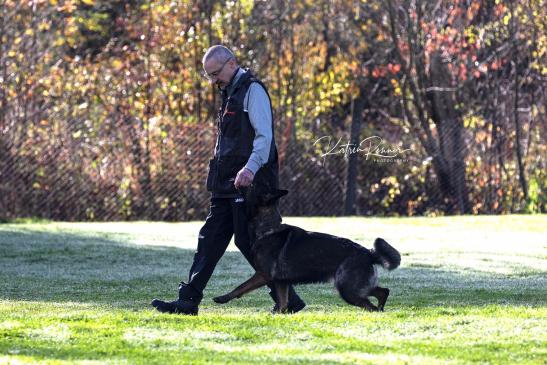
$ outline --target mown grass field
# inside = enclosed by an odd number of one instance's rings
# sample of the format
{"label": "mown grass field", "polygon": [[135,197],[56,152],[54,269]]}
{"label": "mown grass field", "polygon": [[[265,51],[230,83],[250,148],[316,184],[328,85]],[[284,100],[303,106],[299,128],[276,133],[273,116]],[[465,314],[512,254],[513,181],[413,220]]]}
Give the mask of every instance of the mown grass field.
{"label": "mown grass field", "polygon": [[375,236],[384,237],[404,255],[401,267],[393,272],[380,271],[380,284],[392,290],[384,313],[369,313],[343,303],[330,284],[301,286],[296,289],[309,305],[302,312],[292,315],[273,315],[269,313],[272,304],[265,288],[223,306],[214,303],[211,298],[232,288],[252,274],[250,267],[232,245],[220,262],[205,293],[198,318],[156,313],[149,304],[153,297],[175,299],[178,280],[185,280],[191,263],[201,222],[179,223],[36,223],[0,224],[0,363],[36,363],[59,364],[71,363],[156,364],[272,364],[454,364],[477,363],[508,364],[545,364],[547,357],[547,216],[504,216],[496,217],[398,218],[286,218],[286,222],[309,229],[345,236],[370,247]]}

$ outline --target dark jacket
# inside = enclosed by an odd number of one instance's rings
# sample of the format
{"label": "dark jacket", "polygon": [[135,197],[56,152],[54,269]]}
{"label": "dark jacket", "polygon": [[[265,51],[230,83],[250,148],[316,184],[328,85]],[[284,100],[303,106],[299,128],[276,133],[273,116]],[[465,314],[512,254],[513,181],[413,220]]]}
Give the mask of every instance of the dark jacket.
{"label": "dark jacket", "polygon": [[[243,104],[247,92],[252,82],[257,82],[267,91],[266,87],[248,71],[240,76],[233,88],[232,95],[227,95],[224,91],[222,97],[222,104],[217,117],[217,139],[215,149],[214,158],[210,160],[207,181],[207,189],[212,192],[213,197],[222,197],[227,198],[241,196],[234,186],[234,182],[237,174],[246,164],[252,152],[255,133]],[[252,183],[266,189],[276,189],[278,185],[278,159],[277,150],[273,133],[273,118],[272,121],[272,140],[268,162],[258,170]]]}

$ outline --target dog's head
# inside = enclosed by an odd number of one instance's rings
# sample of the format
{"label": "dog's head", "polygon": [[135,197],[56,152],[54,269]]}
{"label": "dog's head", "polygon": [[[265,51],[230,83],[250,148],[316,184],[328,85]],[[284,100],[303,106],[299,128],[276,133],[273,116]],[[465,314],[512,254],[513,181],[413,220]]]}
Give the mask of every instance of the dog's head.
{"label": "dog's head", "polygon": [[246,192],[246,200],[249,205],[259,207],[266,207],[276,205],[277,201],[282,197],[288,194],[287,190],[274,189],[272,190],[262,190],[252,185]]}
{"label": "dog's head", "polygon": [[253,185],[252,185],[244,192],[245,196],[248,220],[255,220],[258,224],[263,225],[263,224],[270,225],[281,222],[281,216],[277,207],[277,203],[279,199],[287,194],[288,190],[270,189],[265,190]]}

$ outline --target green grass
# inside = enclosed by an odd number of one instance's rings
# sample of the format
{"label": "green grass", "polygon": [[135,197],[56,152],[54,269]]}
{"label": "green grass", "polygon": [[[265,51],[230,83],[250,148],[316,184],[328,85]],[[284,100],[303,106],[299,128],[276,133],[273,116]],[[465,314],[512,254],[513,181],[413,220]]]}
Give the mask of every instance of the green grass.
{"label": "green grass", "polygon": [[309,229],[332,233],[354,239],[369,247],[376,236],[384,237],[404,255],[401,267],[393,272],[380,271],[380,284],[392,290],[384,313],[369,313],[343,303],[330,284],[299,286],[297,290],[308,304],[304,311],[293,315],[273,315],[268,312],[272,304],[265,288],[222,306],[214,303],[210,298],[227,291],[248,277],[253,271],[232,245],[219,264],[205,292],[199,317],[158,314],[148,305],[153,297],[175,299],[178,281],[187,278],[201,222],[179,223],[63,223],[26,221],[0,225],[0,363],[71,363],[174,364],[228,363],[394,364],[451,364],[474,363],[511,364],[545,364],[547,357],[547,216],[502,216],[492,217],[393,218],[287,218],[287,222]]}

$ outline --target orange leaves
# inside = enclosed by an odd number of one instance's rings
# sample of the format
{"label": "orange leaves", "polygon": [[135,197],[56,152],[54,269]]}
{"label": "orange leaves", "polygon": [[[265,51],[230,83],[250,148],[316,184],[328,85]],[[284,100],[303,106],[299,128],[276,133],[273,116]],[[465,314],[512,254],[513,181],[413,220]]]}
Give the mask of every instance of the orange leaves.
{"label": "orange leaves", "polygon": [[503,4],[501,3],[496,5],[495,5],[494,9],[494,13],[496,17],[501,17],[507,11],[507,7]]}
{"label": "orange leaves", "polygon": [[466,68],[464,63],[463,62],[459,64],[458,69],[458,74],[457,74],[459,79],[463,81],[466,81],[467,79],[467,68]]}
{"label": "orange leaves", "polygon": [[387,67],[389,72],[392,74],[394,74],[398,73],[401,69],[401,65],[399,64],[395,64],[389,63]]}
{"label": "orange leaves", "polygon": [[383,66],[375,66],[372,72],[372,76],[375,78],[385,77],[387,74],[387,67]]}
{"label": "orange leaves", "polygon": [[388,65],[387,66],[381,65],[375,66],[372,71],[371,73],[372,77],[377,78],[381,78],[385,77],[389,74],[394,75],[398,73],[401,69],[401,65],[399,64],[388,63]]}
{"label": "orange leaves", "polygon": [[481,6],[481,2],[477,1],[472,1],[468,8],[467,9],[466,14],[467,20],[471,22],[474,19],[478,12]]}

